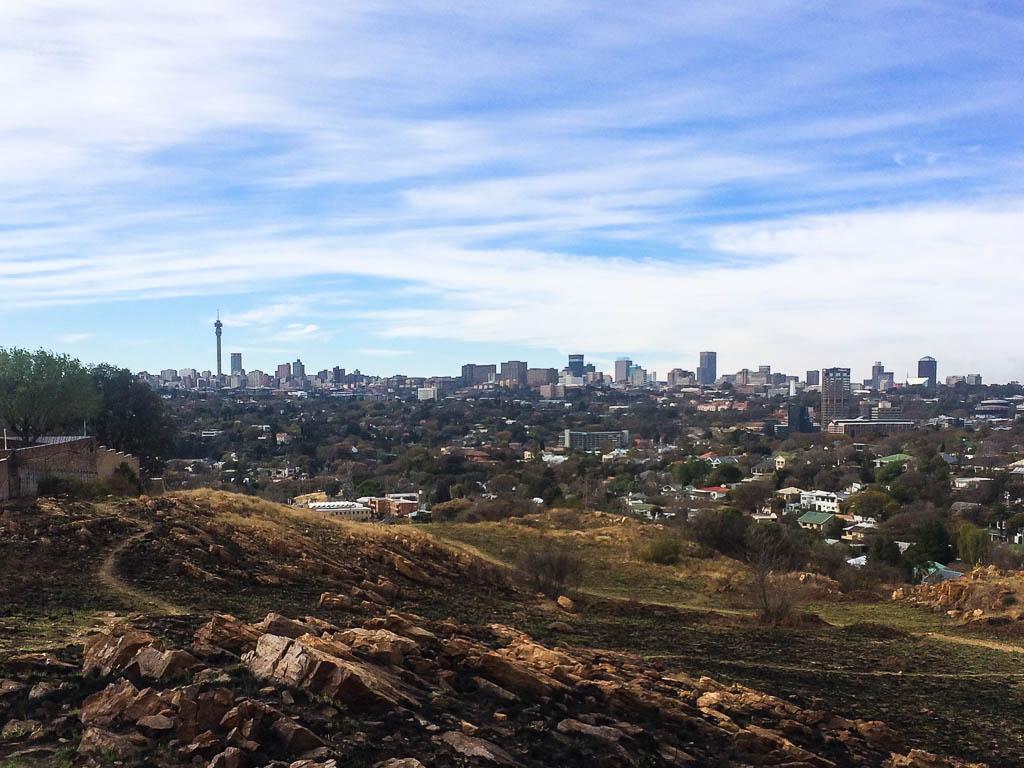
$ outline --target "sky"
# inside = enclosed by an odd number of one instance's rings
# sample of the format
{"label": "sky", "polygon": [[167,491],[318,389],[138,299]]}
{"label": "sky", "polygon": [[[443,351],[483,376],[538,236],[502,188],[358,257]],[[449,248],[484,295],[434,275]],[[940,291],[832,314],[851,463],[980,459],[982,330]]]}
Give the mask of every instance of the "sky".
{"label": "sky", "polygon": [[226,352],[241,351],[246,369],[270,370],[299,356],[311,371],[336,365],[373,374],[441,375],[457,373],[462,363],[525,359],[531,366],[562,367],[567,353],[582,353],[604,371],[623,355],[663,376],[672,368],[696,369],[699,350],[717,350],[720,374],[763,364],[792,373],[838,364],[864,379],[877,359],[902,378],[924,354],[939,359],[939,376],[982,372],[987,381],[1024,380],[1024,8],[1013,2],[803,2],[778,0],[695,2],[272,2],[268,0],[21,0],[0,5],[0,346],[41,347],[140,370],[215,366],[213,322],[220,311]]}

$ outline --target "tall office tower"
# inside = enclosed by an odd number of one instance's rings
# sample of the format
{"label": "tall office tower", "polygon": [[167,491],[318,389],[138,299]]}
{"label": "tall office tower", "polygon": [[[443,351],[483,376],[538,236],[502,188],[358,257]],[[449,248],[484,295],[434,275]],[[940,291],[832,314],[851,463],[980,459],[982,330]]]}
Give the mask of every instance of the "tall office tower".
{"label": "tall office tower", "polygon": [[925,356],[918,361],[918,378],[928,378],[928,387],[935,387],[937,382],[937,362],[933,357]]}
{"label": "tall office tower", "polygon": [[464,364],[461,369],[461,375],[463,386],[472,386],[475,382],[475,371],[477,366],[474,364]]}
{"label": "tall office tower", "polygon": [[277,365],[276,378],[280,380],[289,380],[291,377],[291,366],[289,362]]}
{"label": "tall office tower", "polygon": [[759,365],[758,372],[760,374],[764,374],[766,377],[771,375],[771,365]]}
{"label": "tall office tower", "polygon": [[808,370],[806,373],[806,386],[818,386],[820,383],[820,372],[817,370]]}
{"label": "tall office tower", "polygon": [[219,311],[218,309],[217,318],[215,324],[216,347],[217,373],[218,378],[222,376],[222,332],[223,324],[219,319]]}
{"label": "tall office tower", "polygon": [[305,367],[301,360],[302,359],[297,359],[292,365],[292,372],[293,378],[297,379],[301,379],[305,377]]}
{"label": "tall office tower", "polygon": [[813,426],[808,412],[808,408],[796,402],[791,402],[787,405],[789,434],[803,433],[807,433],[812,431]]}
{"label": "tall office tower", "polygon": [[710,386],[714,384],[717,379],[717,353],[713,351],[701,351],[699,357],[699,366],[697,370],[698,385]]}
{"label": "tall office tower", "polygon": [[880,361],[876,361],[872,367],[871,382],[871,386],[876,390],[880,388],[881,383],[884,373],[885,373],[884,366]]}
{"label": "tall office tower", "polygon": [[345,375],[345,369],[335,366],[332,370],[332,383],[339,384],[343,382]]}
{"label": "tall office tower", "polygon": [[820,422],[823,432],[827,429],[829,423],[835,420],[847,418],[849,414],[851,390],[850,368],[828,368],[821,371],[821,409]]}
{"label": "tall office tower", "polygon": [[518,386],[522,386],[526,384],[527,372],[528,367],[526,362],[518,361],[508,361],[501,364],[500,369],[500,380],[514,383]]}
{"label": "tall office tower", "polygon": [[230,354],[231,375],[240,375],[242,372],[242,357],[241,353],[235,352]]}
{"label": "tall office tower", "polygon": [[570,375],[576,378],[583,378],[585,370],[584,355],[580,354],[572,354],[568,356],[568,364],[567,368]]}
{"label": "tall office tower", "polygon": [[618,383],[625,383],[629,377],[629,370],[633,363],[631,359],[625,358],[620,358],[615,361],[614,374],[614,381]]}

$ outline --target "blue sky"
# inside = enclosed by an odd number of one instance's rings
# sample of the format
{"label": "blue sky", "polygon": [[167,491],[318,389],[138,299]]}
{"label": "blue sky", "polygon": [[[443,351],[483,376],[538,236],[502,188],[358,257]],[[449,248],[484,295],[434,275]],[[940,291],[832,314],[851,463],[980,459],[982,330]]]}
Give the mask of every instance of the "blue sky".
{"label": "blue sky", "polygon": [[0,345],[40,346],[139,369],[213,367],[212,321],[221,308],[226,351],[242,351],[246,367],[266,370],[299,356],[314,370],[335,365],[372,373],[445,374],[467,361],[562,365],[568,352],[582,352],[606,370],[622,354],[664,374],[671,367],[695,368],[700,349],[717,349],[722,373],[766,363],[790,372],[846,364],[861,378],[878,358],[901,376],[925,353],[940,359],[940,376],[980,371],[990,380],[1024,379],[1021,286],[1024,257],[1024,14],[1016,3],[897,2],[527,3],[122,2],[115,0],[26,1],[0,5],[0,141]]}

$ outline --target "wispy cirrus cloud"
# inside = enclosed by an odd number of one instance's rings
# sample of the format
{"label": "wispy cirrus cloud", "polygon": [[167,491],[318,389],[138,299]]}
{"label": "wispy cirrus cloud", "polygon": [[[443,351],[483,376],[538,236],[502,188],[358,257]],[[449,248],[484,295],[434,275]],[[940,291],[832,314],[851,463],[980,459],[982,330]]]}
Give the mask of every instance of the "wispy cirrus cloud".
{"label": "wispy cirrus cloud", "polygon": [[[160,324],[188,297],[204,297],[204,319],[219,305],[237,343],[323,355],[323,340],[361,339],[344,352],[379,358],[365,338],[445,341],[441,350],[419,343],[409,354],[422,369],[453,364],[463,348],[527,346],[539,355],[582,349],[599,358],[625,353],[664,365],[685,365],[699,347],[729,348],[744,365],[760,355],[795,369],[836,355],[872,359],[932,343],[946,359],[1011,376],[1021,362],[1002,353],[1001,323],[1013,323],[1014,281],[984,279],[986,271],[1012,270],[1024,194],[1018,127],[1024,122],[1024,32],[1014,7],[866,2],[819,11],[788,2],[655,3],[642,8],[532,3],[499,8],[443,3],[251,4],[235,0],[155,6],[126,2],[29,0],[0,6],[0,88],[15,109],[0,111],[0,272],[7,313],[48,306],[38,331],[70,345],[85,341],[65,332],[70,305],[87,305],[148,337],[174,335]],[[167,309],[151,320],[126,306],[141,300]],[[982,306],[987,313],[936,312],[934,308]],[[133,352],[127,362],[156,366]]]}

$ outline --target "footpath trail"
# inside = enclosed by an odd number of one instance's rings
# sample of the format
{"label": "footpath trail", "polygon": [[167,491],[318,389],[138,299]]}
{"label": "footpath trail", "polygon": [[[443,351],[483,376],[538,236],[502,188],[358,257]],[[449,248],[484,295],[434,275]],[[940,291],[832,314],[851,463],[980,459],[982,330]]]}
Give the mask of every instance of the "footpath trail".
{"label": "footpath trail", "polygon": [[127,598],[142,610],[169,615],[183,615],[189,612],[174,604],[149,594],[133,586],[117,575],[116,570],[116,561],[119,554],[136,542],[141,540],[153,530],[153,526],[149,525],[139,532],[123,540],[108,553],[102,562],[96,574],[100,582],[110,589]]}

